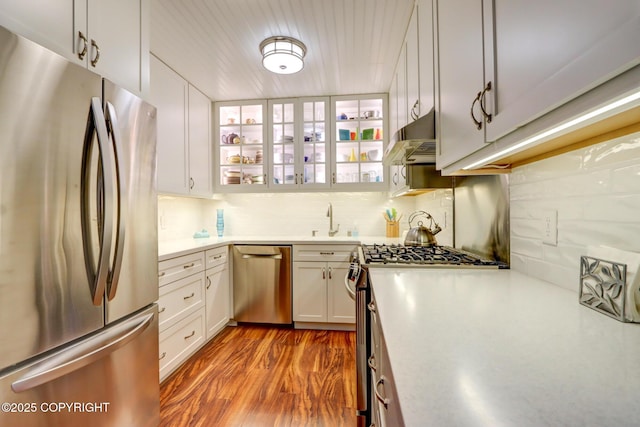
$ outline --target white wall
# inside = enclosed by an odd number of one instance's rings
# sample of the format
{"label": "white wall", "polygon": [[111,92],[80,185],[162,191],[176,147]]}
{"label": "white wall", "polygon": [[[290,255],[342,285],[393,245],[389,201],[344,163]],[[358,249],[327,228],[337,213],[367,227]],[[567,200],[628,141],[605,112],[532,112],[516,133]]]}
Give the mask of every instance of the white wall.
{"label": "white wall", "polygon": [[[640,132],[517,168],[511,173],[510,186],[511,245],[511,268],[578,292],[580,255],[585,255],[588,245],[605,245],[628,251],[640,252]],[[547,209],[558,210],[558,246],[543,244],[544,214]]]}
{"label": "white wall", "polygon": [[374,192],[340,193],[274,193],[217,195],[215,200],[194,199],[183,197],[159,196],[158,203],[159,240],[163,241],[191,237],[196,230],[207,229],[212,236],[215,232],[216,209],[224,208],[225,226],[225,236],[310,236],[313,229],[320,235],[327,235],[330,219],[326,217],[328,202],[333,204],[334,226],[340,224],[339,235],[343,236],[357,224],[360,236],[385,236],[386,228],[382,213],[386,208],[395,208],[403,217],[401,221],[401,232],[408,229],[408,220],[411,213],[417,210],[424,210],[430,213],[444,230],[437,237],[439,244],[452,245],[453,207],[451,190],[438,190],[418,196],[390,199],[387,193]]}

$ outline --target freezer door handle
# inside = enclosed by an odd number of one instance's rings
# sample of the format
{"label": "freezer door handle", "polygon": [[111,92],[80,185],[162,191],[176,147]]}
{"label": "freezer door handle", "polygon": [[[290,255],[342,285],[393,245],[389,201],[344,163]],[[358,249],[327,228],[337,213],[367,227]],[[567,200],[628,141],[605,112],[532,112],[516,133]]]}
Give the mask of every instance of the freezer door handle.
{"label": "freezer door handle", "polygon": [[110,102],[106,102],[105,117],[107,128],[113,142],[114,160],[116,179],[115,183],[117,187],[116,192],[116,197],[117,209],[115,210],[116,234],[114,257],[107,280],[107,297],[109,301],[115,297],[117,289],[119,276],[121,270],[125,238],[125,230],[126,206],[124,194],[128,194],[122,171],[126,169],[121,163],[124,156],[123,148],[121,142],[120,129],[118,125],[117,117],[114,106]]}
{"label": "freezer door handle", "polygon": [[156,313],[150,313],[115,325],[105,331],[100,333],[65,350],[47,357],[33,366],[20,378],[12,383],[11,387],[14,392],[19,393],[29,390],[50,382],[93,363],[122,347],[143,333],[151,323]]}
{"label": "freezer door handle", "polygon": [[[86,269],[90,284],[93,304],[98,305],[102,304],[104,293],[109,272],[109,264],[113,231],[113,167],[112,150],[107,146],[108,135],[100,98],[94,96],[91,100],[91,104],[84,142],[81,189],[81,207],[82,211],[81,222]],[[96,259],[93,245],[95,232],[92,228],[90,202],[93,184],[96,184],[97,226],[99,252],[96,263],[92,262]],[[93,136],[96,133],[98,149],[97,181],[92,183]]]}

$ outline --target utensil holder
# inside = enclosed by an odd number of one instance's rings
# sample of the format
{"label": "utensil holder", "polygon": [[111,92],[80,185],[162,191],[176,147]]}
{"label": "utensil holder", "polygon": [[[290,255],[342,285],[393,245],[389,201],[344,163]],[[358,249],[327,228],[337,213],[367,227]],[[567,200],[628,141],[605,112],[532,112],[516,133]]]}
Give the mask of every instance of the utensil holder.
{"label": "utensil holder", "polygon": [[387,221],[386,226],[386,237],[399,237],[399,222],[397,221]]}

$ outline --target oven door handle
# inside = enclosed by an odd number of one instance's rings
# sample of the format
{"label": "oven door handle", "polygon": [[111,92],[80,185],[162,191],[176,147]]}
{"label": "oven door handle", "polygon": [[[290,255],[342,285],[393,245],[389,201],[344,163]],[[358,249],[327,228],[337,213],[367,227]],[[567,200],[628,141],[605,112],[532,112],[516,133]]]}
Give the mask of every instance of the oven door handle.
{"label": "oven door handle", "polygon": [[346,289],[351,299],[355,301],[356,297],[355,289],[354,291],[349,284],[349,274],[347,274],[345,275],[344,284]]}

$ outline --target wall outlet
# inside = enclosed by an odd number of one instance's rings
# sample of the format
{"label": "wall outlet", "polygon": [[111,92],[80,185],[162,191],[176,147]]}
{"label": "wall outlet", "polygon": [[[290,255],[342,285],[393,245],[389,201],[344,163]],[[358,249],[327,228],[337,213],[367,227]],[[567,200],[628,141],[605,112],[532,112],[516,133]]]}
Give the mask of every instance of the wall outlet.
{"label": "wall outlet", "polygon": [[542,212],[543,224],[543,243],[550,245],[557,246],[557,210],[546,210]]}

